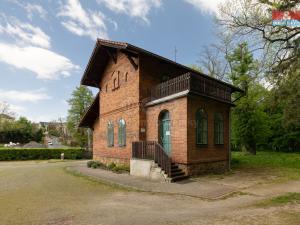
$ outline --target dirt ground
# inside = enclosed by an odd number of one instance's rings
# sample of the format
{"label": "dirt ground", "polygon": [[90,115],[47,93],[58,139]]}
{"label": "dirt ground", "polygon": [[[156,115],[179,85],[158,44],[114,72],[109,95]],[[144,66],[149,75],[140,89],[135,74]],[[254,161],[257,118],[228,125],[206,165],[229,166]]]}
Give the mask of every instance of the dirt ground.
{"label": "dirt ground", "polygon": [[209,176],[197,178],[202,181],[200,185],[205,185],[205,180],[221,183],[237,187],[242,191],[222,199],[211,201],[198,198],[177,195],[159,194],[131,191],[107,185],[65,172],[64,167],[79,162],[63,162],[32,161],[28,162],[0,162],[0,225],[37,224],[54,225],[85,224],[89,225],[104,224],[206,224],[293,224],[299,224],[300,218],[300,204],[287,204],[280,206],[258,207],[253,204],[268,199],[283,193],[292,192],[300,192],[300,181],[276,179],[281,176],[271,171],[238,171],[230,175],[222,176]]}

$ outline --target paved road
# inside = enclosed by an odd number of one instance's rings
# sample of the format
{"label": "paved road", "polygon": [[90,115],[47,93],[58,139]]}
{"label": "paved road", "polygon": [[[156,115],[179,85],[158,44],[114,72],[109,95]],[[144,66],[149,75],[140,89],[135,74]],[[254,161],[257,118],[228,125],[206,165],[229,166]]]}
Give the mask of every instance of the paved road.
{"label": "paved road", "polygon": [[[222,200],[210,201],[186,196],[158,194],[130,191],[107,185],[65,172],[64,167],[81,164],[77,162],[52,162],[42,161],[36,162],[31,161],[27,162],[0,162],[0,225],[43,225],[71,225],[84,224],[88,225],[99,224],[186,224],[284,224],[297,224],[300,219],[300,205],[265,208],[256,208],[250,205],[265,198],[263,195],[237,195]],[[288,192],[288,184],[283,188]]]}

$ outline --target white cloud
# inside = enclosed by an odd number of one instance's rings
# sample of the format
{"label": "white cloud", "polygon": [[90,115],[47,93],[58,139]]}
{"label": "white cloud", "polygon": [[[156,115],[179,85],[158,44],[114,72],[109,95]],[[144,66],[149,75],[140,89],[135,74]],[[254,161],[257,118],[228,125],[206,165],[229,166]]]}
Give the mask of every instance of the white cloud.
{"label": "white cloud", "polygon": [[28,18],[31,19],[32,19],[34,14],[35,14],[39,15],[42,19],[46,19],[47,13],[47,12],[41,5],[37,4],[26,3],[28,4],[24,4],[23,7],[26,10]]}
{"label": "white cloud", "polygon": [[39,4],[29,3],[24,3],[24,1],[14,0],[9,0],[10,2],[15,4],[24,9],[25,9],[26,13],[27,13],[27,17],[31,20],[32,20],[34,15],[37,14],[40,18],[45,19],[46,19],[47,14],[48,14],[46,10]]}
{"label": "white cloud", "polygon": [[147,23],[149,23],[149,19],[147,18],[149,13],[152,8],[159,8],[162,4],[162,0],[97,0],[98,3],[102,3],[108,8],[112,11],[116,12],[117,13],[123,13],[133,17],[141,18],[143,20]]}
{"label": "white cloud", "polygon": [[21,69],[25,69],[33,72],[37,74],[37,78],[45,80],[52,80],[59,79],[61,76],[66,77],[71,75],[71,71],[79,69],[79,66],[75,65],[67,58],[61,55],[49,50],[43,48],[30,46],[26,47],[22,47],[10,44],[0,42],[0,61],[4,62],[17,68]]}
{"label": "white cloud", "polygon": [[89,36],[93,41],[98,37],[104,38],[108,38],[107,32],[107,28],[105,23],[106,17],[100,11],[84,10],[79,0],[67,0],[65,5],[62,5],[60,10],[58,16],[65,18],[61,23],[66,29],[75,34],[81,36]]}
{"label": "white cloud", "polygon": [[25,107],[19,106],[20,105],[9,104],[10,110],[14,113],[15,113],[19,115],[25,112],[26,111]]}
{"label": "white cloud", "polygon": [[[3,15],[1,18],[0,25],[0,34],[5,34],[13,38],[18,42],[20,42],[23,44],[28,44],[46,48],[50,48],[51,46],[50,41],[50,37],[43,32],[39,27],[32,26],[31,24],[27,23],[23,23],[18,20],[15,18],[7,18]],[[10,21],[12,22],[7,22]]]}
{"label": "white cloud", "polygon": [[[52,98],[46,93],[45,89],[31,90],[24,91],[12,90],[6,90],[0,89],[0,99],[9,102],[37,102],[41,100],[47,100]],[[15,106],[10,104],[10,108],[13,110],[12,106]],[[21,109],[19,108],[16,105],[15,109]]]}
{"label": "white cloud", "polygon": [[217,14],[218,12],[218,8],[220,4],[226,2],[223,0],[183,0],[186,2],[192,5],[197,9],[204,13]]}

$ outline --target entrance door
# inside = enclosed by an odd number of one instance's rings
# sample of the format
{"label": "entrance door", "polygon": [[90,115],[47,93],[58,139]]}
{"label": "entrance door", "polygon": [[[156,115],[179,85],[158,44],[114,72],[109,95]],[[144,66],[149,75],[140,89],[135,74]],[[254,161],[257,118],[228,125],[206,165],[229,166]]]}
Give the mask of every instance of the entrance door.
{"label": "entrance door", "polygon": [[160,143],[164,149],[164,150],[169,156],[171,153],[171,141],[170,124],[169,113],[168,111],[164,111],[160,114],[159,119],[159,138]]}

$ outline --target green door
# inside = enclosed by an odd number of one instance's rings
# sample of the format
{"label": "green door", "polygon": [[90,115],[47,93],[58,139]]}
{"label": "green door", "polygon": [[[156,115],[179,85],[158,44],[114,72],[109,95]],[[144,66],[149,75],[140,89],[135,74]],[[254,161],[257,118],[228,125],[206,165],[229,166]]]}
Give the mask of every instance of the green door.
{"label": "green door", "polygon": [[160,143],[164,149],[164,150],[169,156],[171,153],[171,138],[170,125],[169,112],[165,111],[166,112],[161,113],[160,118],[159,135],[160,133]]}

